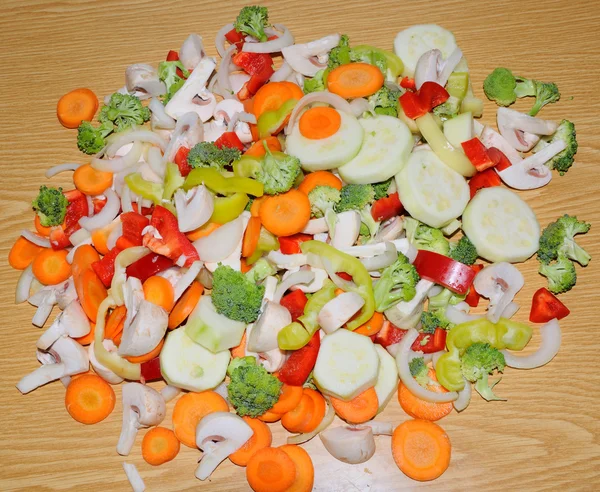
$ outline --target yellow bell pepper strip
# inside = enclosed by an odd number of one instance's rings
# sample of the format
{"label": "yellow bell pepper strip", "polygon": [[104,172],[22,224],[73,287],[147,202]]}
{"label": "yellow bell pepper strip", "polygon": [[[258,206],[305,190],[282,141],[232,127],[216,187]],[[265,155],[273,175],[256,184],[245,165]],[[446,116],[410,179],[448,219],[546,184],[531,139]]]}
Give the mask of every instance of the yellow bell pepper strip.
{"label": "yellow bell pepper strip", "polygon": [[358,315],[346,324],[347,329],[353,331],[369,320],[372,316],[375,310],[375,303],[372,280],[365,266],[356,258],[340,251],[333,247],[325,243],[313,240],[302,243],[300,247],[304,254],[313,254],[329,262],[334,272],[344,272],[351,276],[356,287],[351,289],[364,299],[365,303]]}
{"label": "yellow bell pepper strip", "polygon": [[263,184],[253,179],[242,177],[225,177],[217,170],[213,168],[198,168],[191,171],[184,181],[183,188],[186,191],[196,186],[203,184],[210,189],[218,194],[225,195],[236,193],[241,193],[248,194],[258,197],[263,196]]}
{"label": "yellow bell pepper strip", "polygon": [[262,168],[262,158],[253,156],[242,156],[239,160],[235,161],[232,165],[234,174],[235,177],[251,178],[257,176],[261,172]]}
{"label": "yellow bell pepper strip", "polygon": [[208,222],[215,222],[222,225],[235,219],[243,212],[249,200],[248,196],[244,193],[239,192],[226,197],[214,197],[214,208],[213,213]]}
{"label": "yellow bell pepper strip", "polygon": [[382,49],[368,45],[360,45],[352,48],[352,52],[359,55],[360,57],[364,57],[364,60],[371,58],[374,64],[377,65],[375,62],[377,57],[383,56],[391,77],[395,80],[402,72],[404,68],[403,62],[396,54],[391,51]]}
{"label": "yellow bell pepper strip", "polygon": [[279,250],[280,246],[278,238],[272,234],[263,227],[261,227],[258,244],[254,253],[249,257],[246,260],[247,265],[252,265],[267,252]]}
{"label": "yellow bell pepper strip", "polygon": [[163,196],[161,197],[165,200],[171,200],[176,190],[184,184],[185,180],[182,176],[178,166],[175,164],[167,161],[165,175]]}
{"label": "yellow bell pepper strip", "polygon": [[142,176],[140,172],[130,174],[125,177],[125,181],[131,191],[142,197],[151,201],[156,204],[161,204],[164,191],[164,185],[146,180]]}
{"label": "yellow bell pepper strip", "polygon": [[497,343],[495,347],[499,349],[499,350],[506,349],[517,351],[523,350],[530,340],[532,336],[532,328],[526,324],[514,321],[505,318],[501,318],[496,324],[496,331]]}
{"label": "yellow bell pepper strip", "polygon": [[304,314],[298,318],[298,320],[283,328],[278,334],[278,345],[281,350],[298,350],[306,345],[319,328],[317,320],[318,314],[326,303],[333,299],[335,296],[336,285],[328,279],[321,289],[311,296],[304,308]]}
{"label": "yellow bell pepper strip", "polygon": [[260,115],[257,121],[257,127],[259,134],[259,138],[262,139],[272,135],[273,134],[284,125],[285,121],[291,114],[298,101],[297,99],[289,99],[282,104],[277,110],[266,111]]}

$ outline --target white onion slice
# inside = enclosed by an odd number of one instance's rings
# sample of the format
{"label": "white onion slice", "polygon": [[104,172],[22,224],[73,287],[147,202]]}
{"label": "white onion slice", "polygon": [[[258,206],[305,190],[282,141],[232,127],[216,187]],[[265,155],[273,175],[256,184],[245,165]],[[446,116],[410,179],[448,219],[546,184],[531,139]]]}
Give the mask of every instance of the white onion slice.
{"label": "white onion slice", "polygon": [[228,386],[225,381],[222,381],[217,387],[213,389],[214,392],[218,394],[222,397],[227,401],[228,401],[228,391],[227,386]]}
{"label": "white onion slice", "polygon": [[437,78],[437,83],[443,87],[445,86],[451,74],[454,70],[460,61],[462,57],[462,51],[457,47],[448,57],[443,63],[443,67]]}
{"label": "white onion slice", "polygon": [[161,101],[156,98],[152,98],[148,106],[148,107],[152,113],[152,128],[165,129],[170,130],[174,129],[176,123],[174,119],[166,113],[165,108]]}
{"label": "white onion slice", "polygon": [[255,43],[245,42],[242,49],[243,52],[260,53],[269,53],[280,52],[284,47],[291,46],[294,42],[294,37],[284,25],[278,24],[274,24],[275,28],[282,33],[279,37],[270,41]]}
{"label": "white onion slice", "polygon": [[192,283],[195,280],[203,266],[203,261],[196,261],[192,263],[192,264],[184,275],[179,279],[174,287],[174,301],[178,300],[184,292]]}
{"label": "white onion slice", "polygon": [[165,166],[163,163],[161,151],[156,147],[150,147],[147,151],[147,156],[146,160],[148,164],[154,173],[159,177],[164,179],[165,171]]}
{"label": "white onion slice", "polygon": [[94,169],[107,172],[118,173],[123,171],[137,164],[142,154],[143,147],[141,142],[135,142],[125,156],[116,157],[111,159],[105,159],[93,158],[91,164]]}
{"label": "white onion slice", "polygon": [[561,330],[557,319],[553,319],[539,328],[542,339],[541,343],[538,349],[535,353],[525,356],[517,356],[506,350],[501,350],[505,357],[505,361],[507,366],[518,369],[532,369],[543,366],[552,360],[558,352],[561,344]]}
{"label": "white onion slice", "polygon": [[73,245],[76,246],[91,238],[91,235],[88,230],[82,228],[76,231],[70,236],[70,240]]}
{"label": "white onion slice", "polygon": [[226,51],[225,42],[226,40],[225,35],[229,32],[234,28],[233,23],[229,23],[222,27],[217,33],[215,41],[216,48],[219,55],[224,59]]}
{"label": "white onion slice", "polygon": [[[72,264],[76,250],[80,247],[85,244],[89,244],[90,245],[93,243],[91,237],[90,235],[90,237],[84,240],[80,243],[74,246],[69,252],[66,258],[66,261],[70,264]],[[80,230],[84,230],[86,229],[82,229]]]}
{"label": "white onion slice", "polygon": [[197,240],[193,243],[198,253],[201,260],[207,262],[217,262],[223,260],[233,253],[239,243],[242,239],[244,231],[244,224],[242,216],[241,216],[229,222],[220,227],[207,236]]}
{"label": "white onion slice", "polygon": [[300,271],[293,273],[278,285],[274,295],[272,301],[276,303],[280,303],[281,299],[287,290],[291,287],[298,284],[308,284],[313,281],[315,277],[315,273],[311,270],[300,270]]}
{"label": "white onion slice", "polygon": [[116,245],[117,240],[122,236],[123,232],[123,225],[120,220],[119,221],[112,230],[109,234],[107,240],[107,247],[109,250],[113,249]]}
{"label": "white onion slice", "polygon": [[134,211],[132,204],[131,197],[131,193],[128,185],[125,183],[123,186],[121,194],[121,208],[123,213],[131,212]]}
{"label": "white onion slice", "polygon": [[470,402],[472,393],[472,384],[464,378],[464,388],[458,392],[458,397],[453,403],[455,409],[460,412],[467,408]]}
{"label": "white onion slice", "polygon": [[54,306],[52,303],[43,301],[38,307],[32,319],[32,325],[39,327],[43,327],[51,313]]}
{"label": "white onion slice", "polygon": [[27,268],[23,270],[20,276],[16,287],[15,296],[15,304],[19,304],[25,302],[29,297],[31,287],[34,277],[32,272],[32,268],[31,263]]}
{"label": "white onion slice", "polygon": [[456,308],[456,306],[448,305],[445,311],[445,315],[450,322],[454,324],[459,324],[471,321],[482,318],[484,315],[472,315],[468,314],[461,310]]}
{"label": "white onion slice", "polygon": [[123,462],[122,465],[128,480],[132,486],[133,492],[145,492],[146,488],[145,484],[138,471],[135,465],[129,463]]}
{"label": "white onion slice", "polygon": [[89,231],[93,231],[104,227],[111,223],[118,215],[120,210],[121,205],[120,200],[116,193],[109,187],[104,193],[106,195],[107,201],[105,205],[99,213],[92,217],[83,217],[78,221],[81,226]]}
{"label": "white onion slice", "polygon": [[429,402],[436,403],[442,403],[454,401],[458,398],[458,392],[436,393],[431,391],[423,387],[415,380],[411,374],[409,366],[409,356],[412,345],[417,338],[419,334],[416,329],[410,328],[399,344],[399,349],[396,357],[396,361],[400,378],[409,391],[415,396]]}
{"label": "white onion slice", "polygon": [[109,157],[113,157],[122,146],[136,142],[150,143],[159,147],[164,151],[167,145],[167,142],[157,134],[149,130],[141,130],[137,129],[123,134],[115,138],[106,149],[106,155]]}
{"label": "white onion slice", "polygon": [[182,390],[179,388],[171,385],[167,385],[160,390],[160,393],[166,403],[174,399]]}
{"label": "white onion slice", "polygon": [[284,61],[280,68],[274,72],[270,79],[271,82],[278,82],[287,80],[288,77],[293,74],[293,70],[291,66],[285,61]]}
{"label": "white onion slice", "polygon": [[236,49],[236,45],[231,45],[226,51],[224,55],[216,75],[218,85],[220,90],[220,94],[226,99],[234,99],[235,97],[232,90],[229,77],[230,71],[229,65],[233,53]]}
{"label": "white onion slice", "polygon": [[21,230],[21,234],[24,238],[37,245],[45,248],[49,248],[51,247],[49,239],[38,235],[28,230]]}
{"label": "white onion slice", "polygon": [[94,205],[92,197],[89,195],[85,195],[86,199],[87,206],[88,208],[88,212],[87,216],[90,217],[94,215]]}
{"label": "white onion slice", "polygon": [[46,178],[50,178],[60,173],[67,171],[74,171],[79,168],[82,164],[72,163],[67,163],[63,164],[57,165],[48,169],[45,174]]}
{"label": "white onion slice", "polygon": [[354,116],[358,119],[364,113],[370,110],[370,106],[368,101],[364,98],[357,98],[350,102],[351,111]]}
{"label": "white onion slice", "polygon": [[352,114],[352,108],[346,100],[337,95],[327,91],[321,91],[310,93],[301,98],[296,105],[291,113],[289,122],[286,128],[286,135],[292,130],[301,111],[308,105],[317,102],[327,103],[336,109],[347,113]]}
{"label": "white onion slice", "polygon": [[394,245],[389,242],[385,242],[385,252],[376,256],[368,258],[364,258],[360,259],[361,262],[369,272],[383,269],[392,264],[398,259],[398,254],[396,249]]}
{"label": "white onion slice", "polygon": [[304,433],[288,437],[287,440],[287,444],[292,444],[297,445],[308,441],[326,429],[333,421],[335,417],[335,410],[327,398],[326,400],[328,407],[327,412],[319,425],[312,432]]}

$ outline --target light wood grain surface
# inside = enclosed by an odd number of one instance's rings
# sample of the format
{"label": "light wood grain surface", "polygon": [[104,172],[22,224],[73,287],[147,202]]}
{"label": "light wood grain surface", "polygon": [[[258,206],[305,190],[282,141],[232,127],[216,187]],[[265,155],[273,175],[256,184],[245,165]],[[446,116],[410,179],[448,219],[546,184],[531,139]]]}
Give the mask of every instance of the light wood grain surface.
{"label": "light wood grain surface", "polygon": [[[438,23],[453,31],[470,65],[475,91],[481,98],[483,77],[496,66],[507,66],[520,74],[559,83],[562,101],[541,111],[544,118],[570,118],[577,126],[579,146],[575,167],[564,177],[555,176],[550,186],[523,194],[544,226],[562,213],[576,214],[594,223],[591,232],[579,241],[594,257],[587,269],[580,268],[577,288],[561,297],[573,313],[562,322],[563,346],[551,364],[533,371],[507,370],[497,392],[509,401],[486,403],[476,395],[470,407],[460,415],[454,413],[440,422],[453,442],[451,468],[435,483],[421,484],[402,475],[391,458],[389,437],[378,437],[376,456],[363,465],[351,466],[332,459],[316,438],[305,446],[315,461],[315,491],[384,491],[429,488],[433,490],[600,490],[599,357],[600,207],[598,196],[600,57],[600,18],[597,1],[525,1],[479,2],[448,0],[433,2],[393,2],[288,0],[267,2],[272,20],[286,24],[301,43],[333,32],[347,32],[352,42],[390,48],[396,32],[414,23]],[[108,420],[91,427],[74,422],[64,409],[64,388],[57,382],[22,397],[14,385],[25,374],[36,368],[35,342],[41,331],[29,324],[35,308],[26,304],[14,306],[14,289],[19,274],[9,268],[5,258],[20,229],[33,226],[30,205],[47,167],[64,162],[86,162],[87,158],[75,148],[76,133],[62,128],[55,117],[56,102],[63,93],[78,87],[89,87],[102,97],[123,86],[125,67],[138,61],[156,65],[170,49],[177,49],[190,32],[201,33],[211,54],[215,54],[213,42],[217,29],[234,19],[241,2],[38,0],[26,2],[3,0],[0,21],[1,68],[0,117],[0,311],[2,315],[0,353],[0,490],[129,490],[115,447],[121,424],[120,404]],[[140,457],[141,431],[128,461],[136,464],[150,491],[178,491],[196,488],[206,491],[248,490],[244,470],[225,462],[205,484],[193,477],[200,451],[184,448],[175,461],[160,467],[149,467]],[[517,300],[522,306],[516,318],[526,322],[532,293],[545,283],[536,273],[536,261],[519,266],[527,281]],[[379,418],[398,424],[406,419],[395,398]],[[495,106],[487,101],[483,122],[494,122]],[[275,424],[274,444],[284,443],[285,433]],[[51,179],[52,185],[69,185],[69,174]],[[531,99],[515,107],[529,108]],[[536,332],[531,345],[535,347],[539,340]]]}

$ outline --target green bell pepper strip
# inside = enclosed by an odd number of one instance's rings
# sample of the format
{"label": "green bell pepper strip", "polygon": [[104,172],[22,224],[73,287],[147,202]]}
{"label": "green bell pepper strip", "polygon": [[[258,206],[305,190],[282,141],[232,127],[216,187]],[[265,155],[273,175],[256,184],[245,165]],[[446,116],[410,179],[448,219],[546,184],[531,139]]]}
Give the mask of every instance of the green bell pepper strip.
{"label": "green bell pepper strip", "polygon": [[213,213],[209,220],[209,221],[218,223],[219,224],[224,224],[233,220],[239,216],[244,210],[249,200],[248,196],[244,193],[233,193],[235,194],[225,197],[214,197],[214,208]]}
{"label": "green bell pepper strip", "polygon": [[502,317],[496,324],[497,347],[499,350],[506,349],[517,351],[523,350],[530,340],[532,336],[532,328],[526,324],[514,321]]}
{"label": "green bell pepper strip", "polygon": [[241,193],[248,194],[259,197],[263,195],[263,184],[253,179],[242,177],[225,177],[217,170],[213,168],[198,168],[191,171],[184,181],[183,188],[186,191],[196,186],[203,184],[213,191],[219,194],[226,195],[234,193]]}
{"label": "green bell pepper strip", "polygon": [[142,197],[151,201],[156,204],[161,204],[164,191],[164,188],[162,184],[152,182],[147,180],[142,177],[140,172],[130,174],[125,177],[125,181],[131,191]]}
{"label": "green bell pepper strip", "polygon": [[278,334],[278,345],[281,350],[296,350],[301,348],[307,344],[319,327],[317,319],[319,313],[326,304],[335,297],[336,286],[330,280],[326,280],[322,288],[313,295],[308,301],[304,309],[304,314],[298,318],[298,320],[283,328]]}
{"label": "green bell pepper strip", "polygon": [[234,176],[238,177],[247,178],[255,178],[262,169],[262,158],[258,158],[253,156],[243,156],[232,164]]}
{"label": "green bell pepper strip", "polygon": [[373,46],[367,45],[360,45],[352,48],[351,50],[360,54],[367,54],[368,52],[372,52],[380,54],[384,56],[387,64],[387,68],[390,72],[391,76],[395,79],[401,74],[404,68],[404,65],[402,61],[396,54],[391,51],[381,49]]}
{"label": "green bell pepper strip", "polygon": [[185,178],[183,178],[177,165],[171,162],[167,162],[165,175],[163,196],[161,197],[165,200],[171,200],[176,190],[182,186],[185,182]]}
{"label": "green bell pepper strip", "polygon": [[257,121],[257,127],[260,139],[262,139],[272,135],[274,133],[283,125],[286,119],[292,112],[298,101],[297,99],[289,99],[282,104],[277,110],[266,111],[260,115]]}
{"label": "green bell pepper strip", "polygon": [[452,96],[456,97],[461,101],[463,100],[467,93],[469,82],[469,72],[453,72],[449,77],[446,87],[447,92]]}
{"label": "green bell pepper strip", "polygon": [[356,287],[352,289],[364,299],[365,303],[358,315],[346,324],[347,329],[353,331],[369,320],[375,312],[375,303],[372,280],[365,266],[356,258],[340,251],[333,247],[325,243],[315,240],[303,242],[300,247],[304,254],[313,254],[329,262],[334,272],[343,272],[350,275]]}
{"label": "green bell pepper strip", "polygon": [[267,252],[278,250],[280,247],[277,237],[272,234],[263,227],[261,227],[258,244],[254,253],[249,257],[246,260],[247,265],[251,265],[255,263],[258,259],[262,257],[264,253],[269,253]]}

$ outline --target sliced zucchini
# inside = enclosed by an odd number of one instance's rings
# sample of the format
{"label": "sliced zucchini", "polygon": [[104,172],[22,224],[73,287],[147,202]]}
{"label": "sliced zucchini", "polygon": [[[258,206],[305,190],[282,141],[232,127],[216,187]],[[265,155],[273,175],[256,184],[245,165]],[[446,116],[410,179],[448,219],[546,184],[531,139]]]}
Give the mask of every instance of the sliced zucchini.
{"label": "sliced zucchini", "polygon": [[379,357],[379,368],[377,380],[374,388],[376,392],[379,404],[378,413],[383,410],[392,397],[398,386],[398,372],[395,358],[384,349],[380,344],[375,344],[375,348]]}

